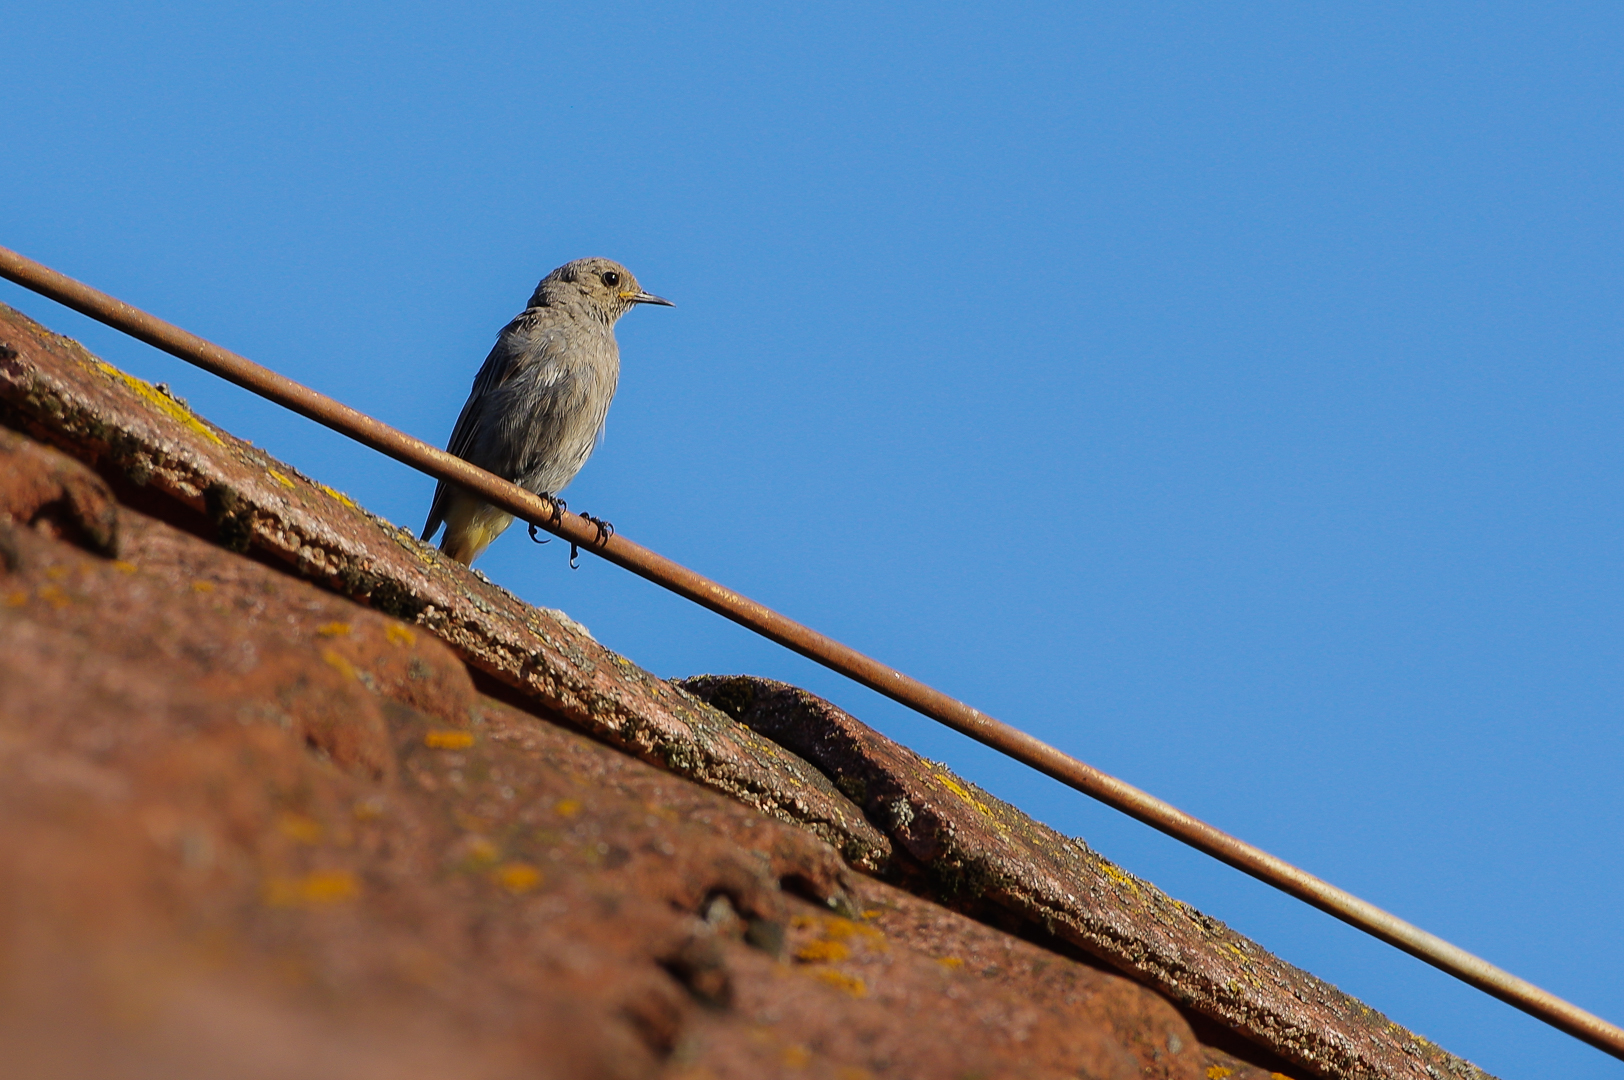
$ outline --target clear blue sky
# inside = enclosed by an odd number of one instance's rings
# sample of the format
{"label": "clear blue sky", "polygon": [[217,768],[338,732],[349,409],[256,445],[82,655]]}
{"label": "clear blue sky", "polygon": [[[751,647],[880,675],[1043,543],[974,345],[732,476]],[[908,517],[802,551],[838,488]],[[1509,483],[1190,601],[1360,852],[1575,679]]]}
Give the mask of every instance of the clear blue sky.
{"label": "clear blue sky", "polygon": [[[567,496],[630,536],[957,695],[1609,1018],[1623,1021],[1621,626],[1621,54],[1624,8],[1602,3],[1045,5],[49,4],[24,0],[1,11],[0,241],[440,444],[493,337],[549,268],[585,254],[619,258],[677,309],[638,309],[620,324],[624,374],[605,443]],[[1391,950],[598,561],[570,573],[562,545],[535,548],[513,529],[479,566],[531,602],[567,609],[607,643],[662,675],[749,671],[805,684],[1449,1048],[1506,1077],[1618,1077],[1619,1064]],[[145,378],[168,381],[210,417],[402,524],[421,525],[432,482],[7,285],[0,296]]]}

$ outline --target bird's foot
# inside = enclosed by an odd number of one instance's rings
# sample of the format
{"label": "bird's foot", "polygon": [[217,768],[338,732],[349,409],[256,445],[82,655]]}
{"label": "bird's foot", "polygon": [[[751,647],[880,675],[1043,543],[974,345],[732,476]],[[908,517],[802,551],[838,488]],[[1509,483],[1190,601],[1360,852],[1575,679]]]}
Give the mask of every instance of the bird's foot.
{"label": "bird's foot", "polygon": [[595,526],[598,535],[595,542],[599,545],[605,544],[608,539],[614,535],[614,526],[609,522],[589,514],[581,514],[580,516]]}
{"label": "bird's foot", "polygon": [[[606,543],[609,538],[614,535],[614,526],[607,521],[588,514],[580,514],[583,519],[593,524],[597,531],[597,535],[594,543],[600,546]],[[572,569],[579,569],[578,558],[579,546],[573,541],[571,547],[570,565]]]}
{"label": "bird's foot", "polygon": [[555,524],[562,525],[563,519],[563,515],[568,509],[568,504],[562,499],[556,496],[548,496],[553,506],[553,519]]}
{"label": "bird's foot", "polygon": [[530,539],[537,544],[546,544],[551,542],[551,537],[544,539],[539,537],[537,524],[527,522]]}

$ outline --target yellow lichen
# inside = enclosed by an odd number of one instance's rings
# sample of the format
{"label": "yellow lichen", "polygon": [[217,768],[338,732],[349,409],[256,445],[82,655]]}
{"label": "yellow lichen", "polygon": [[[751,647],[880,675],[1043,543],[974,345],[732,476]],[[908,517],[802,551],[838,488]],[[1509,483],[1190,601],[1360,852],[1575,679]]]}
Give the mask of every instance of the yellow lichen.
{"label": "yellow lichen", "polygon": [[399,646],[410,647],[415,644],[415,633],[401,625],[392,623],[386,627],[385,636],[388,641]]}
{"label": "yellow lichen", "polygon": [[262,898],[267,905],[278,907],[327,905],[351,901],[358,897],[360,890],[359,882],[351,872],[339,870],[315,872],[300,878],[273,878],[266,881],[262,889]]}
{"label": "yellow lichen", "polygon": [[554,812],[561,817],[568,818],[576,816],[582,808],[581,801],[574,799],[567,798],[558,801],[553,808]]}
{"label": "yellow lichen", "polygon": [[147,403],[156,407],[165,415],[217,445],[224,445],[220,438],[185,407],[144,381],[100,360],[96,360],[94,364],[105,373],[121,381]]}
{"label": "yellow lichen", "polygon": [[458,730],[437,730],[425,733],[423,740],[425,747],[432,749],[452,750],[469,748],[475,744],[475,738],[472,733]]}
{"label": "yellow lichen", "polygon": [[112,562],[112,566],[118,571],[125,574],[133,574],[137,572],[138,568],[135,564],[121,560]]}
{"label": "yellow lichen", "polygon": [[1117,882],[1130,888],[1135,894],[1139,894],[1139,889],[1135,881],[1127,874],[1112,864],[1102,859],[1097,865],[1102,872]]}
{"label": "yellow lichen", "polygon": [[985,816],[990,817],[994,816],[990,807],[984,802],[977,798],[951,775],[945,772],[938,772],[936,778],[942,785]]}
{"label": "yellow lichen", "polygon": [[835,941],[846,941],[854,937],[860,937],[868,941],[871,947],[883,944],[884,934],[876,929],[839,916],[823,916],[821,920],[822,937]]}
{"label": "yellow lichen", "polygon": [[855,931],[857,925],[841,917],[825,918],[822,929],[824,937],[837,941],[849,939]]}
{"label": "yellow lichen", "polygon": [[542,878],[541,872],[535,866],[521,862],[509,862],[498,867],[493,873],[494,880],[502,887],[516,895],[531,891],[540,885]]}
{"label": "yellow lichen", "polygon": [[352,813],[357,821],[367,821],[374,820],[382,816],[385,808],[383,797],[374,795],[357,800],[352,807]]}
{"label": "yellow lichen", "polygon": [[955,956],[937,957],[936,962],[945,968],[951,970],[961,968],[964,964],[963,958]]}
{"label": "yellow lichen", "polygon": [[1221,1065],[1214,1064],[1207,1068],[1205,1074],[1208,1080],[1224,1080],[1232,1074],[1233,1070]]}
{"label": "yellow lichen", "polygon": [[195,592],[200,593],[210,593],[216,590],[216,585],[212,582],[204,580],[199,580],[191,583],[191,589]]}
{"label": "yellow lichen", "polygon": [[334,651],[324,649],[321,654],[322,660],[346,678],[351,679],[357,678],[357,671],[348,660]]}
{"label": "yellow lichen", "polygon": [[288,477],[274,469],[268,469],[267,474],[277,483],[289,489],[293,489],[295,486],[294,482]]}
{"label": "yellow lichen", "polygon": [[278,829],[285,836],[299,843],[310,845],[318,844],[321,839],[323,831],[322,825],[313,819],[303,815],[290,813],[282,815],[278,822]]}
{"label": "yellow lichen", "polygon": [[318,485],[322,491],[338,501],[351,508],[358,509],[358,505],[348,496],[326,485]]}
{"label": "yellow lichen", "polygon": [[352,631],[351,625],[347,623],[338,621],[332,621],[320,625],[317,629],[318,636],[330,638],[349,635]]}
{"label": "yellow lichen", "polygon": [[867,995],[868,989],[863,979],[834,969],[826,968],[817,970],[812,973],[815,977],[856,998],[861,998]]}
{"label": "yellow lichen", "polygon": [[60,588],[53,584],[47,584],[38,589],[37,596],[45,601],[55,609],[60,610],[71,604],[71,598]]}
{"label": "yellow lichen", "polygon": [[851,953],[850,947],[839,941],[825,940],[816,940],[807,943],[799,948],[795,954],[796,959],[809,963],[832,963],[847,959]]}
{"label": "yellow lichen", "polygon": [[466,860],[470,863],[485,865],[493,863],[498,859],[500,852],[496,845],[488,839],[483,837],[475,837],[467,843],[465,854]]}
{"label": "yellow lichen", "polygon": [[811,1052],[805,1047],[797,1044],[793,1044],[784,1048],[781,1055],[782,1064],[790,1068],[802,1068],[811,1062]]}

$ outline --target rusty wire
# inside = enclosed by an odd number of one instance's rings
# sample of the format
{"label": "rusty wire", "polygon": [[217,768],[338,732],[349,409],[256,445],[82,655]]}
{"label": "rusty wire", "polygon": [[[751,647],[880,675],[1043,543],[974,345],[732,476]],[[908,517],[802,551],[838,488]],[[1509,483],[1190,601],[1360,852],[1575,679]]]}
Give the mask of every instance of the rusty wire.
{"label": "rusty wire", "polygon": [[240,356],[1,246],[1,276],[348,436],[426,474],[457,485],[512,514],[709,609],[1031,767],[1245,873],[1348,923],[1619,1059],[1624,1059],[1624,1030],[1377,907],[1022,732],[619,535],[602,536],[594,524],[554,503]]}

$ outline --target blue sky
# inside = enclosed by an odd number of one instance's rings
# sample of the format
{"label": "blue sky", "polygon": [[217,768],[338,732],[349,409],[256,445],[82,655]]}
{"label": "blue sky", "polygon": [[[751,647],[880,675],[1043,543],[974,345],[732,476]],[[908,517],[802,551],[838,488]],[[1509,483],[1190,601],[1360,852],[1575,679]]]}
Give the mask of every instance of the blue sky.
{"label": "blue sky", "polygon": [[[441,445],[496,333],[549,268],[585,254],[618,258],[678,308],[636,310],[620,324],[624,374],[605,443],[567,495],[632,537],[1070,751],[1608,1018],[1624,1021],[1621,667],[1621,135],[1624,8],[1595,4],[808,5],[45,4],[23,0],[0,11],[7,80],[0,120],[0,241]],[[538,549],[514,529],[479,566],[529,601],[568,610],[605,642],[662,675],[750,671],[810,687],[1454,1051],[1503,1076],[1617,1076],[1618,1064],[1493,1000],[601,562],[570,573],[561,544]],[[147,379],[168,381],[208,416],[402,524],[421,525],[433,482],[12,286],[0,297]]]}

